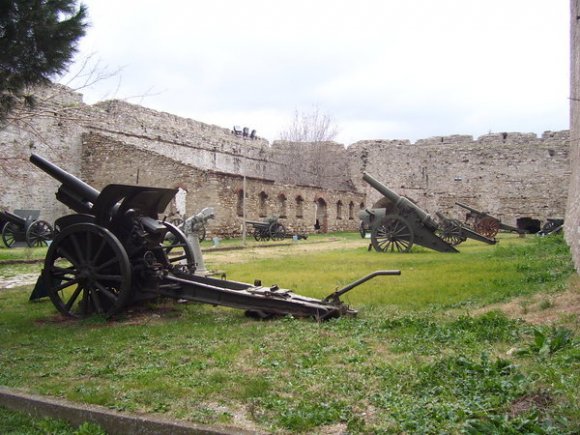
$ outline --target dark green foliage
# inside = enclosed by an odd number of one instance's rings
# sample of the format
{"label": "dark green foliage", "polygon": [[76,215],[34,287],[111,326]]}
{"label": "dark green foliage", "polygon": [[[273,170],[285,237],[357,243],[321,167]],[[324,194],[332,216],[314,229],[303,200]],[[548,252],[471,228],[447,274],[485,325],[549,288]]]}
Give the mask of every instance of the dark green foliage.
{"label": "dark green foliage", "polygon": [[8,114],[19,102],[31,106],[33,99],[24,93],[28,87],[44,83],[53,77],[66,71],[76,51],[76,43],[85,33],[87,25],[86,20],[87,9],[82,3],[77,9],[76,0],[1,0],[0,5],[0,121],[4,120]]}

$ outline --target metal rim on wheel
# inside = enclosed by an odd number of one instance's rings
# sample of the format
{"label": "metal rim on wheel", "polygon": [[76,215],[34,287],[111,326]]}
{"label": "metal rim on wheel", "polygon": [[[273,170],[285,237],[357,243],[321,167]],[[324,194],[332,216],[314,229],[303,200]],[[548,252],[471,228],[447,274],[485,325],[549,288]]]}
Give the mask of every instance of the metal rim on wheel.
{"label": "metal rim on wheel", "polygon": [[442,228],[438,232],[438,236],[444,241],[452,246],[456,246],[465,241],[467,237],[464,237],[462,229],[462,225],[459,221],[454,219],[451,219],[446,221]]}
{"label": "metal rim on wheel", "polygon": [[[180,264],[185,266],[192,274],[195,270],[195,257],[193,248],[183,232],[174,225],[164,221],[164,224],[167,228],[170,236],[165,238],[168,244],[164,246],[165,254],[170,264],[176,265]],[[185,259],[185,265],[183,262]]]}
{"label": "metal rim on wheel", "polygon": [[70,317],[86,317],[92,314],[100,314],[109,317],[119,311],[128,301],[131,296],[131,266],[126,251],[115,235],[106,229],[91,223],[82,223],[69,226],[59,233],[48,248],[43,271],[43,279],[49,296],[56,308],[63,314]]}
{"label": "metal rim on wheel", "polygon": [[15,224],[11,222],[7,222],[2,230],[2,238],[4,243],[7,248],[11,248],[16,241],[17,236],[16,236],[19,231],[19,227]]}
{"label": "metal rim on wheel", "polygon": [[491,239],[495,237],[499,231],[500,226],[500,222],[496,219],[491,217],[485,217],[478,221],[474,226],[475,230],[480,234],[486,237]]}
{"label": "metal rim on wheel", "polygon": [[409,223],[403,218],[397,215],[387,215],[381,222],[381,223],[373,228],[371,238],[371,242],[374,248],[378,252],[410,252],[414,239],[414,233]]}
{"label": "metal rim on wheel", "polygon": [[41,220],[37,220],[31,224],[28,228],[26,232],[26,241],[29,247],[39,247],[47,245],[47,241],[52,240],[54,232],[52,226],[45,221]]}

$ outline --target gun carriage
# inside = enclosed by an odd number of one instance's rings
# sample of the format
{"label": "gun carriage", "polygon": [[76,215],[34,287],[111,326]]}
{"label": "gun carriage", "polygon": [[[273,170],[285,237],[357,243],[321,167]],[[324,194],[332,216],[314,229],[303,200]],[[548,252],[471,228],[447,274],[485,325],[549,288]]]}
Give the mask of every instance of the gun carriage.
{"label": "gun carriage", "polygon": [[[204,241],[207,235],[206,225],[209,220],[215,217],[213,209],[208,207],[203,209],[198,213],[184,220],[180,217],[177,217],[170,220],[171,223],[185,233],[190,232],[196,234],[200,242]],[[169,237],[173,237],[170,234]]]}
{"label": "gun carriage", "polygon": [[256,221],[246,220],[245,222],[253,228],[253,236],[256,241],[281,240],[287,237],[286,228],[279,221],[277,216],[269,216],[263,221]]}
{"label": "gun carriage", "polygon": [[546,222],[542,227],[538,234],[542,236],[548,235],[557,234],[561,232],[564,226],[564,220],[557,218],[548,218]]}
{"label": "gun carriage", "polygon": [[438,222],[422,209],[409,199],[398,195],[366,172],[362,174],[364,180],[384,196],[378,203],[379,207],[361,210],[359,217],[362,221],[361,228],[370,228],[371,234],[371,245],[377,252],[409,252],[414,244],[441,252],[458,252],[454,246],[470,238],[490,244],[496,243],[495,241],[478,234],[456,220],[447,218],[441,214],[438,215],[440,222]]}
{"label": "gun carriage", "polygon": [[469,211],[466,217],[466,221],[473,220],[473,227],[476,232],[488,238],[494,238],[498,233],[501,230],[512,232],[516,232],[519,234],[525,234],[527,231],[502,223],[501,220],[485,212],[480,211],[460,202],[456,202],[455,204]]}
{"label": "gun carriage", "polygon": [[6,248],[11,248],[17,245],[26,243],[27,247],[37,247],[46,246],[48,241],[52,240],[53,236],[53,228],[49,223],[43,220],[39,220],[40,210],[15,210],[12,212],[5,210],[0,212],[0,220],[4,223],[2,227],[2,239]]}
{"label": "gun carriage", "polygon": [[[373,277],[383,275],[399,275],[400,271],[376,271],[321,299],[310,298],[276,286],[263,286],[260,281],[250,284],[195,275],[194,251],[183,232],[170,223],[158,220],[158,214],[163,212],[178,190],[171,189],[113,184],[108,185],[100,192],[42,157],[33,153],[29,160],[61,183],[55,197],[77,213],[59,218],[55,224],[59,229],[47,252],[42,271],[30,299],[48,296],[59,311],[65,316],[78,317],[99,314],[109,317],[140,301],[165,297],[244,309],[250,314],[262,317],[290,314],[303,317],[313,317],[319,320],[357,313],[340,300],[340,296]],[[174,236],[174,242],[168,243],[165,239],[168,232]]]}

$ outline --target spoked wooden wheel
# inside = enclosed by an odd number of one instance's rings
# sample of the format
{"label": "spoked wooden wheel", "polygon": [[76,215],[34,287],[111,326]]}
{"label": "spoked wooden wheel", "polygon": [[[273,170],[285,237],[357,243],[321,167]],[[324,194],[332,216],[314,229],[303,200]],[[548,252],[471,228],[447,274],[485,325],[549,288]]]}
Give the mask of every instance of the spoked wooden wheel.
{"label": "spoked wooden wheel", "polygon": [[15,224],[11,222],[7,222],[2,230],[2,238],[4,243],[7,248],[11,248],[16,242],[17,236],[20,231],[19,227]]}
{"label": "spoked wooden wheel", "polygon": [[484,217],[475,223],[474,226],[475,231],[484,236],[488,238],[492,239],[496,236],[499,231],[500,227],[500,223],[497,219],[490,217]]}
{"label": "spoked wooden wheel", "polygon": [[282,224],[278,223],[274,223],[269,226],[269,233],[272,240],[283,240],[286,236],[286,230],[284,226]]}
{"label": "spoked wooden wheel", "polygon": [[441,229],[439,230],[437,235],[443,240],[452,246],[458,245],[466,240],[466,238],[463,234],[462,225],[458,220],[450,219],[446,220]]}
{"label": "spoked wooden wheel", "polygon": [[413,244],[414,238],[414,233],[408,222],[402,217],[394,215],[387,215],[379,225],[373,228],[371,236],[371,242],[374,248],[378,252],[409,252]]}
{"label": "spoked wooden wheel", "polygon": [[44,221],[39,220],[32,223],[28,228],[26,232],[26,241],[29,247],[39,247],[47,245],[47,241],[52,240],[54,231],[51,225]]}
{"label": "spoked wooden wheel", "polygon": [[168,234],[166,237],[166,244],[163,248],[170,264],[185,266],[192,274],[195,270],[195,257],[193,248],[182,231],[174,225],[164,221],[164,225],[168,228]]}
{"label": "spoked wooden wheel", "polygon": [[95,313],[109,317],[122,309],[131,297],[131,266],[125,249],[116,237],[106,229],[91,223],[82,223],[69,226],[57,234],[48,250],[43,271],[43,279],[49,296],[56,308],[63,314],[70,317],[85,317]]}

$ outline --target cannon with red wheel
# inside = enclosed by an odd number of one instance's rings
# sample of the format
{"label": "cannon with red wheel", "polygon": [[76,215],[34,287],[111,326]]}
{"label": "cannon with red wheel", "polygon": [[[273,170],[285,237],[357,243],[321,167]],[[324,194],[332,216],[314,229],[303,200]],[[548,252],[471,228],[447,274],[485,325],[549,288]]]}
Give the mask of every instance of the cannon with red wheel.
{"label": "cannon with red wheel", "polygon": [[37,247],[46,246],[53,237],[53,228],[49,223],[43,220],[39,220],[40,210],[22,210],[16,209],[13,213],[6,210],[0,211],[0,222],[2,222],[2,239],[5,246],[9,248],[20,246]]}
{"label": "cannon with red wheel", "polygon": [[441,252],[458,252],[455,246],[469,238],[490,244],[494,244],[495,240],[486,237],[472,230],[454,219],[450,219],[438,213],[439,222],[433,218],[410,199],[399,195],[370,175],[366,172],[362,174],[364,180],[384,196],[372,209],[365,209],[360,211],[361,227],[370,228],[371,238],[371,245],[377,252],[409,252],[414,244]]}
{"label": "cannon with red wheel", "polygon": [[469,211],[466,217],[466,221],[473,221],[472,225],[474,230],[478,233],[483,235],[491,239],[495,237],[501,229],[510,232],[516,232],[521,235],[526,234],[525,230],[508,225],[504,223],[499,219],[485,212],[480,211],[460,202],[456,202],[455,204]]}
{"label": "cannon with red wheel", "polygon": [[[61,183],[55,197],[77,213],[58,218],[55,224],[59,230],[48,248],[42,272],[30,297],[33,300],[48,296],[61,314],[71,317],[84,317],[97,314],[108,318],[142,301],[163,298],[170,298],[244,309],[250,315],[261,318],[288,314],[322,320],[343,315],[355,315],[356,311],[341,301],[340,296],[373,277],[383,275],[399,275],[401,271],[381,270],[371,273],[322,299],[302,296],[276,285],[263,286],[259,280],[252,284],[213,278],[195,274],[194,249],[183,232],[173,224],[157,219],[177,193],[177,189],[111,184],[99,191],[40,156],[33,153],[29,160]],[[167,233],[173,234],[172,241],[167,241]]]}

